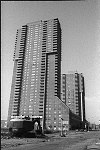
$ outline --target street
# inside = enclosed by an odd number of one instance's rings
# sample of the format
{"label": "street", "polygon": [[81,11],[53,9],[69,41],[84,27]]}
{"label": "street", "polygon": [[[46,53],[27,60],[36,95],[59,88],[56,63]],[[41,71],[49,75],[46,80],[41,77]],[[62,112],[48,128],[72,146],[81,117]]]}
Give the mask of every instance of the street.
{"label": "street", "polygon": [[[4,141],[1,141],[1,146],[3,150],[56,150],[54,149],[61,150],[87,150],[87,149],[91,150],[91,149],[93,150],[93,148],[98,149],[100,150],[100,131],[92,131],[88,132],[70,132],[65,136],[67,137],[60,137],[59,133],[53,134],[47,134],[48,138],[44,139],[33,139],[35,138],[27,139],[29,138],[23,140],[27,140],[22,143],[22,139],[16,140],[18,139],[11,139],[13,140],[8,139],[9,143],[7,147],[7,142],[5,139],[5,144],[4,146]],[[16,143],[14,146],[14,141],[16,141]]]}

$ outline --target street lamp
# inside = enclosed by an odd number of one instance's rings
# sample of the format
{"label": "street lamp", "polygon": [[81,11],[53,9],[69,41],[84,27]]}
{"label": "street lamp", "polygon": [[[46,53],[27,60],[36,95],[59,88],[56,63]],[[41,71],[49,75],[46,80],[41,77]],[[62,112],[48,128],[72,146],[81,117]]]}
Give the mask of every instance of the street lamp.
{"label": "street lamp", "polygon": [[89,121],[88,123],[88,133],[89,131]]}
{"label": "street lamp", "polygon": [[90,122],[89,124],[89,118],[88,120],[88,126],[87,130],[89,133],[89,126]]}
{"label": "street lamp", "polygon": [[61,118],[61,136],[63,136],[63,118]]}

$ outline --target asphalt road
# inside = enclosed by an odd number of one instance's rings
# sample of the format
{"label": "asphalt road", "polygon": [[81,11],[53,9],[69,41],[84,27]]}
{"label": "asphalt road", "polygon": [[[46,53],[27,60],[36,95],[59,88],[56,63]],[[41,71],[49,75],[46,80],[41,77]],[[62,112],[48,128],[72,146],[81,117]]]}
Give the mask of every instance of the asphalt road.
{"label": "asphalt road", "polygon": [[[92,131],[90,132],[71,132],[66,135],[66,137],[60,137],[60,135],[58,134],[53,134],[47,135],[50,137],[47,139],[35,139],[37,140],[31,139],[32,140],[28,139],[27,140],[31,142],[26,142],[20,145],[22,139],[19,139],[19,144],[14,146],[14,144],[12,147],[13,139],[12,140],[12,144],[10,139],[11,146],[10,144],[9,147],[2,147],[2,150],[93,150],[93,148],[99,149],[100,150],[100,131]],[[6,144],[6,141],[5,142]]]}

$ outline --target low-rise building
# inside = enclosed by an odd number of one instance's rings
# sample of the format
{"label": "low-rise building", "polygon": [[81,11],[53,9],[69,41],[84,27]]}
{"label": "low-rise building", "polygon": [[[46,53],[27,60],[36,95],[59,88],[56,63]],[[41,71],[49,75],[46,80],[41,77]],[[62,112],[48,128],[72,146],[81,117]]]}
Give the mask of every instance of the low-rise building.
{"label": "low-rise building", "polygon": [[55,96],[52,100],[52,102],[49,107],[46,107],[49,109],[46,109],[45,124],[45,128],[48,130],[62,130],[63,127],[63,130],[78,129],[82,128],[81,127],[81,117],[80,117],[72,112],[68,106],[61,100],[57,97]]}

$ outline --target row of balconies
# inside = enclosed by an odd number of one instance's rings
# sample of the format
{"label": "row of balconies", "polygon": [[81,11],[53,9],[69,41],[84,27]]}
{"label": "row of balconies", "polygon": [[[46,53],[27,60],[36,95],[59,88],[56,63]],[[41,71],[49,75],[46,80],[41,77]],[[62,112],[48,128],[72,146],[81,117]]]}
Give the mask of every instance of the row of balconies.
{"label": "row of balconies", "polygon": [[21,66],[18,65],[17,70],[18,71],[22,69]]}
{"label": "row of balconies", "polygon": [[22,60],[19,60],[17,64],[20,65],[22,65]]}
{"label": "row of balconies", "polygon": [[42,58],[44,58],[46,54],[46,49],[42,51]]}
{"label": "row of balconies", "polygon": [[59,38],[57,36],[53,36],[53,41],[57,40]]}
{"label": "row of balconies", "polygon": [[43,27],[51,25],[56,26],[58,23],[58,21],[55,21],[49,22],[48,21],[43,23]]}
{"label": "row of balconies", "polygon": [[[47,26],[45,27],[43,27],[43,34],[47,34],[46,35],[50,32],[48,31],[51,31],[51,33],[59,31],[57,30],[57,26],[53,26],[53,29],[49,30],[51,29]],[[48,29],[48,30],[47,31],[47,29]]]}
{"label": "row of balconies", "polygon": [[54,40],[53,45],[54,47],[56,45],[57,47],[57,41],[55,42]]}
{"label": "row of balconies", "polygon": [[54,47],[56,44],[56,47],[58,43],[56,42],[58,41],[54,41],[53,43]]}
{"label": "row of balconies", "polygon": [[[22,69],[22,61],[18,62],[18,63],[16,75],[16,81],[15,86],[14,99],[16,102],[15,103],[17,102],[18,103],[19,96],[20,88],[21,77]],[[22,54],[22,56],[23,56],[23,55]],[[16,100],[17,100],[18,101],[16,101]]]}
{"label": "row of balconies", "polygon": [[53,32],[53,36],[57,36],[58,32],[56,31],[57,32]]}
{"label": "row of balconies", "polygon": [[19,52],[19,59],[23,58],[23,50],[24,46],[25,34],[27,34],[22,31],[22,34],[20,42],[20,47],[21,45]]}
{"label": "row of balconies", "polygon": [[53,39],[58,39],[58,36],[57,35],[53,35]]}

